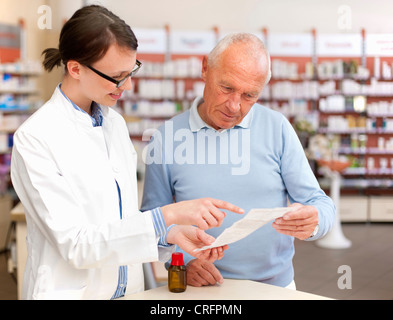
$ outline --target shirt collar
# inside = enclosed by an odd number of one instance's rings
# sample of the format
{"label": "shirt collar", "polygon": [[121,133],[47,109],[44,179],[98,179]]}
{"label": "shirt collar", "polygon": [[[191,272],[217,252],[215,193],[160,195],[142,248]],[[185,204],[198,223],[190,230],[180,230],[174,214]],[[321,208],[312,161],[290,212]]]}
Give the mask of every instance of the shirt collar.
{"label": "shirt collar", "polygon": [[[216,130],[215,129],[206,123],[200,116],[198,110],[198,106],[202,104],[204,102],[203,97],[197,97],[193,102],[192,107],[191,105],[190,112],[189,123],[191,131],[196,132],[203,128],[210,128],[214,130]],[[249,128],[251,124],[252,118],[253,108],[251,108],[251,109],[248,113],[242,120],[239,124],[234,126],[234,128],[238,127],[245,128]],[[222,129],[224,130],[220,130],[220,132],[224,132],[228,129]]]}
{"label": "shirt collar", "polygon": [[61,82],[58,87],[63,96],[70,102],[75,109],[84,113],[88,115],[91,119],[93,127],[100,126],[102,126],[103,119],[103,115],[101,107],[97,103],[93,101],[91,106],[92,110],[92,114],[91,116],[85,111],[79,107],[73,102],[69,99],[61,89]]}

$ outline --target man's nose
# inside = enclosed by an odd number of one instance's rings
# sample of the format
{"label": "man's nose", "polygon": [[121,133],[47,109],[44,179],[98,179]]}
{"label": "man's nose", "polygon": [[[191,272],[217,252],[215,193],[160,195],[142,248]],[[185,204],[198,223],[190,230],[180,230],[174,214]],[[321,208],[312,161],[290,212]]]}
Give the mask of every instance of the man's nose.
{"label": "man's nose", "polygon": [[232,93],[227,101],[227,106],[230,112],[232,113],[236,113],[240,110],[241,104],[241,97],[240,95],[236,93]]}

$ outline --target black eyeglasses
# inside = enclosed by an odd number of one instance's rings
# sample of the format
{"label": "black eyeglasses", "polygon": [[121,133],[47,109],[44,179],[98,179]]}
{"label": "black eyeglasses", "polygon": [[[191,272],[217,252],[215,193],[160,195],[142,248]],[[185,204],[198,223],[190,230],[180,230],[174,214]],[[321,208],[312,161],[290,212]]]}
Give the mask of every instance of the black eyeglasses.
{"label": "black eyeglasses", "polygon": [[116,88],[122,87],[129,77],[133,77],[138,71],[142,65],[142,64],[140,61],[136,60],[136,63],[134,68],[127,76],[120,80],[117,80],[101,72],[90,66],[87,66],[88,68],[103,78],[115,84],[116,84]]}

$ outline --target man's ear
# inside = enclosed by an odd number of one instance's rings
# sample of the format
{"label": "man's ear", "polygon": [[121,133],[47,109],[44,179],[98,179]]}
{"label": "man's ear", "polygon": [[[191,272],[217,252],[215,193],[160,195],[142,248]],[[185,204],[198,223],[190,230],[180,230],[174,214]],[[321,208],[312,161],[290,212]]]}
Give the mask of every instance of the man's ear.
{"label": "man's ear", "polygon": [[208,67],[207,56],[203,56],[202,63],[202,68],[201,77],[204,82],[206,82],[207,72]]}
{"label": "man's ear", "polygon": [[82,67],[80,63],[74,60],[69,60],[67,63],[67,69],[68,73],[71,77],[75,79],[79,79],[80,77],[81,71],[81,67]]}

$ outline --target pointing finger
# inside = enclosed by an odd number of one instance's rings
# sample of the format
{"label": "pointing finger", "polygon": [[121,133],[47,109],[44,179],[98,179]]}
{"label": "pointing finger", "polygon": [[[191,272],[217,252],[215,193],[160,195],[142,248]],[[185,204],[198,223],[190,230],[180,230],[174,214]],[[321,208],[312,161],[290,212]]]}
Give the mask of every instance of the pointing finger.
{"label": "pointing finger", "polygon": [[229,210],[229,211],[241,214],[244,213],[244,210],[228,202],[222,200],[216,199],[211,199],[212,203],[217,207],[223,209]]}

